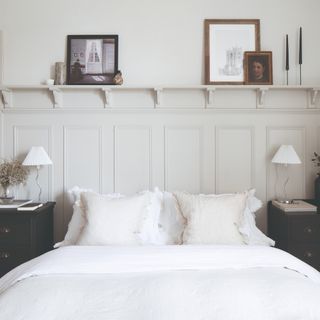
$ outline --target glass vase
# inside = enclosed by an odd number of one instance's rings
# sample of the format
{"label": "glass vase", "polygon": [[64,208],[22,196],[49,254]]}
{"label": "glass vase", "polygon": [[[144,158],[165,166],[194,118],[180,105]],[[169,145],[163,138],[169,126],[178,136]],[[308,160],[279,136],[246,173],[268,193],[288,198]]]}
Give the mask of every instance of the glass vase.
{"label": "glass vase", "polygon": [[3,204],[9,204],[13,202],[14,198],[14,197],[11,193],[11,191],[9,187],[10,186],[2,186],[3,191],[0,197],[0,203]]}

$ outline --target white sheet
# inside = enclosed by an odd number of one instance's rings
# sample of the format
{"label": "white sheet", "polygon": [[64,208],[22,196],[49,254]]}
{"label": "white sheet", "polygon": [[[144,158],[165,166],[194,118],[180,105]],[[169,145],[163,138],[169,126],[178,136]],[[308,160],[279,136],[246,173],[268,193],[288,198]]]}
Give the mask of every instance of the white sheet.
{"label": "white sheet", "polygon": [[[320,319],[320,310],[318,306],[320,295],[320,273],[289,254],[273,248],[257,246],[162,246],[138,247],[64,247],[37,258],[15,269],[0,280],[0,301],[1,319],[9,320],[22,319],[72,319],[149,320],[164,320],[247,319],[282,319]],[[20,305],[16,307],[17,300]]]}

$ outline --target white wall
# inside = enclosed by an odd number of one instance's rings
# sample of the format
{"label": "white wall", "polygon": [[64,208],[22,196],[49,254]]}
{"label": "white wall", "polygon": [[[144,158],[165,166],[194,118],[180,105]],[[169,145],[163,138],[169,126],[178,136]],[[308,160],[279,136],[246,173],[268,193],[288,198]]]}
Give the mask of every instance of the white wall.
{"label": "white wall", "polygon": [[284,83],[284,35],[289,33],[291,61],[290,84],[297,84],[297,44],[298,28],[302,25],[304,34],[304,54],[303,77],[305,85],[319,82],[320,74],[320,66],[318,54],[320,50],[320,42],[316,40],[320,24],[319,16],[320,4],[318,0],[267,0],[164,0],[160,1],[150,0],[91,0],[66,1],[62,0],[0,0],[0,30],[4,30],[5,55],[4,83],[37,84],[50,77],[50,70],[54,62],[64,60],[66,48],[66,34],[118,34],[120,41],[119,67],[123,72],[125,83],[131,85],[144,84],[148,85],[167,84],[200,84],[204,81],[203,22],[204,18],[257,18],[261,20],[261,49],[274,51],[274,83],[279,84]]}

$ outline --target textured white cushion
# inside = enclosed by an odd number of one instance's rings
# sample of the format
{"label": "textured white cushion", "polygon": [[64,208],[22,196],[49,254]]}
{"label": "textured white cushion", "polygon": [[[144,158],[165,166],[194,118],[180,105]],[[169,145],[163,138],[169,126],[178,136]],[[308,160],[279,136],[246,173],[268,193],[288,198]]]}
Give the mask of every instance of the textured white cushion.
{"label": "textured white cushion", "polygon": [[154,193],[161,202],[161,208],[160,213],[158,219],[158,224],[160,236],[159,244],[176,245],[182,243],[182,236],[184,229],[186,225],[186,219],[182,215],[180,211],[179,206],[176,199],[171,192],[161,192],[157,186],[154,190]]}
{"label": "textured white cushion", "polygon": [[248,192],[235,194],[211,195],[194,195],[181,192],[174,193],[174,194],[179,204],[182,214],[187,220],[187,225],[183,234],[183,244],[244,244],[244,240],[238,229],[242,219],[248,196]]}
{"label": "textured white cushion", "polygon": [[[67,232],[63,241],[59,242],[54,245],[55,248],[71,245],[75,245],[83,228],[86,224],[86,220],[82,205],[81,206],[80,197],[81,193],[86,192],[94,192],[90,189],[88,189],[77,187],[79,186],[74,186],[72,189],[68,190],[68,194],[73,205],[73,213],[70,222],[69,221]],[[111,198],[116,198],[123,197],[120,193],[112,193],[105,196]]]}
{"label": "textured white cushion", "polygon": [[240,232],[243,236],[245,243],[251,245],[260,245],[273,246],[275,245],[275,241],[267,237],[261,230],[257,228],[255,221],[255,212],[261,208],[262,204],[261,200],[260,200],[255,197],[255,189],[248,190],[247,204],[245,208],[243,218],[240,224],[239,229]]}
{"label": "textured white cushion", "polygon": [[129,197],[115,199],[111,199],[103,195],[96,194],[91,192],[81,193],[81,202],[85,210],[87,222],[83,229],[77,242],[80,245],[136,245],[141,244],[140,236],[144,223],[147,218],[151,203],[151,194],[147,192]]}

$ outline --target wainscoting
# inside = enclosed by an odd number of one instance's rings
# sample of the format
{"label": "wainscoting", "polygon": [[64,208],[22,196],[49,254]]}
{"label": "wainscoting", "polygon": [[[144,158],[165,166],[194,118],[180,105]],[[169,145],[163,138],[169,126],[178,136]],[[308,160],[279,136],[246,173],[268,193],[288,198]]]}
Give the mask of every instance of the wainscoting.
{"label": "wainscoting", "polygon": [[[119,192],[127,194],[156,187],[167,190],[184,190],[196,193],[217,193],[241,191],[252,187],[256,188],[258,197],[265,202],[275,196],[275,169],[270,160],[280,144],[293,144],[303,163],[289,167],[290,179],[288,190],[290,197],[303,198],[313,196],[313,184],[315,173],[311,160],[313,151],[320,150],[320,111],[317,90],[313,88],[293,88],[282,90],[271,88],[261,96],[261,88],[217,88],[203,86],[165,89],[141,88],[111,89],[113,96],[98,88],[80,88],[60,87],[54,98],[52,88],[44,87],[2,88],[3,96],[1,114],[1,157],[16,157],[22,160],[32,145],[43,145],[54,162],[54,166],[41,169],[40,181],[43,188],[43,200],[57,200],[55,215],[55,235],[57,241],[63,236],[72,212],[67,190],[76,185],[102,192]],[[34,182],[35,172],[31,173],[28,184],[17,189],[18,197],[37,198],[37,189]],[[257,221],[262,230],[266,229],[265,208],[257,214]]]}

